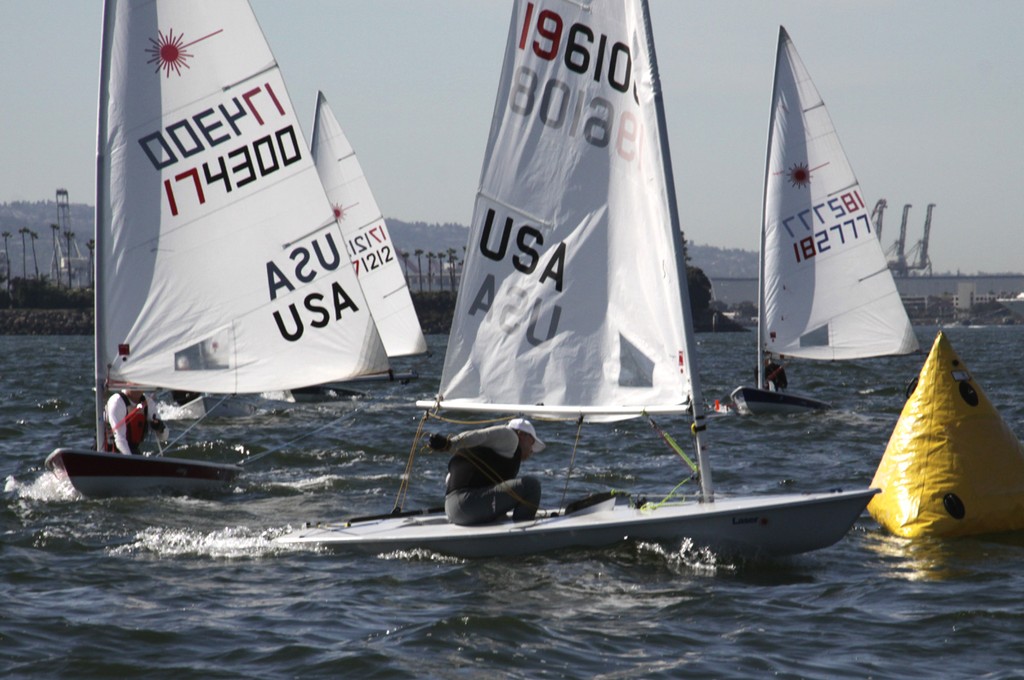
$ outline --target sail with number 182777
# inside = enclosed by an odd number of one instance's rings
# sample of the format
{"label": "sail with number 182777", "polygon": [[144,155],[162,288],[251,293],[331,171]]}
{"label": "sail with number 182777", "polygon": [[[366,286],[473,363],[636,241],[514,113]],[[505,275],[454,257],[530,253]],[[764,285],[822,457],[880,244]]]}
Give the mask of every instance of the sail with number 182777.
{"label": "sail with number 182777", "polygon": [[784,376],[784,362],[790,358],[817,360],[844,360],[911,353],[918,349],[918,342],[883,253],[858,182],[826,108],[787,32],[780,26],[766,160],[760,251],[758,303],[757,385],[737,387],[731,397],[740,414],[797,413],[831,408],[828,402],[791,391],[775,375]]}

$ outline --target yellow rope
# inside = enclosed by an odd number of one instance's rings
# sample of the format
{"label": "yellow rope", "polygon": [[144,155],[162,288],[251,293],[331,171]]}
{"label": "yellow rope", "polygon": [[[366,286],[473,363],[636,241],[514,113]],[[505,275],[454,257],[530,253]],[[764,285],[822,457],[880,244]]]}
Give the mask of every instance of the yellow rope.
{"label": "yellow rope", "polygon": [[698,473],[698,467],[686,454],[682,449],[674,440],[674,439],[660,428],[648,414],[648,421],[651,426],[663,439],[682,459],[686,463],[693,473]]}
{"label": "yellow rope", "polygon": [[684,484],[690,481],[688,477],[680,482],[660,501],[656,503],[647,502],[639,509],[643,512],[651,512],[659,508],[668,504],[670,500],[674,497],[677,490]]}

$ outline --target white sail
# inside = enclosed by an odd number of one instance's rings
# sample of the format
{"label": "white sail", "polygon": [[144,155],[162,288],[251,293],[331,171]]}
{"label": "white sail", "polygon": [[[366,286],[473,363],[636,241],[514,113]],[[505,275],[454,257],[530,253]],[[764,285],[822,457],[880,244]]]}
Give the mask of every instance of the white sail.
{"label": "white sail", "polygon": [[126,0],[107,2],[104,19],[99,114],[96,244],[97,264],[97,385],[131,383],[197,391],[240,393],[293,388],[387,369],[386,354],[345,249],[345,242],[317,174],[275,59],[247,2],[220,0]]}
{"label": "white sail", "polygon": [[425,353],[427,347],[401,266],[399,253],[390,236],[387,226],[353,149],[322,93],[318,93],[311,146],[314,162],[346,241],[346,245],[388,356],[396,357]]}
{"label": "white sail", "polygon": [[780,27],[766,167],[761,246],[762,260],[759,333],[761,349],[779,355],[832,360],[910,353],[919,347],[869,216],[869,209],[823,102],[785,30]]}
{"label": "white sail", "polygon": [[444,405],[470,408],[487,403],[540,411],[529,406],[588,408],[612,407],[630,410],[686,404],[691,396],[692,362],[687,347],[688,299],[677,256],[682,237],[673,214],[674,188],[668,178],[655,95],[658,84],[640,2],[610,3],[591,13],[589,3],[558,1],[515,2],[504,62],[439,393]]}

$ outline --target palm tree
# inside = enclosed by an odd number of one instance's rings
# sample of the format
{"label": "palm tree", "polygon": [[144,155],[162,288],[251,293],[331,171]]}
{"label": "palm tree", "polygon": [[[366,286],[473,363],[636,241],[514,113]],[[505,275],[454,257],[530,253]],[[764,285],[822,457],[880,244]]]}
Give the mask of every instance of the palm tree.
{"label": "palm tree", "polygon": [[397,251],[401,259],[403,274],[405,276],[407,287],[408,285],[408,260],[407,260],[409,253],[406,251]]}
{"label": "palm tree", "polygon": [[95,239],[91,239],[86,243],[89,253],[89,287],[92,288],[94,287],[94,282],[93,277],[94,271],[93,262],[93,258],[95,246]]}
{"label": "palm tree", "polygon": [[454,293],[456,289],[455,284],[455,265],[457,260],[456,255],[456,248],[448,248],[447,253],[449,269],[450,292]]}
{"label": "palm tree", "polygon": [[40,236],[35,232],[29,229],[29,233],[31,237],[31,241],[32,247],[34,264],[35,276],[36,280],[40,279],[39,278],[39,273],[35,243],[35,242]]}
{"label": "palm tree", "polygon": [[27,227],[23,227],[19,229],[19,233],[22,237],[23,247],[23,278],[27,279],[26,264],[26,257],[27,249],[25,241],[25,237],[30,231]]}
{"label": "palm tree", "polygon": [[426,253],[426,256],[428,260],[428,292],[432,292],[433,276],[433,260],[437,258],[437,254],[431,251]]}
{"label": "palm tree", "polygon": [[419,292],[423,293],[423,281],[421,261],[421,257],[424,252],[422,249],[417,248],[414,252],[417,258],[417,271],[419,287]]}

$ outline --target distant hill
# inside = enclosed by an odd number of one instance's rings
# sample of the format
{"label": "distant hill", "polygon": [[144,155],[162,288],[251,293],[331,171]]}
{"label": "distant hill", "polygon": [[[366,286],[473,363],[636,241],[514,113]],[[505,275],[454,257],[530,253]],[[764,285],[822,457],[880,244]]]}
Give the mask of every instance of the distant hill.
{"label": "distant hill", "polygon": [[[41,273],[48,273],[53,254],[53,233],[50,225],[58,222],[57,204],[54,200],[45,201],[0,203],[0,232],[11,233],[7,246],[14,276],[22,276],[22,239],[18,229],[26,227],[36,233],[35,256]],[[399,250],[408,254],[410,263],[415,261],[414,254],[417,249],[427,253],[447,253],[451,248],[461,260],[468,240],[468,227],[454,223],[432,224],[421,222],[406,222],[393,218],[386,218],[392,238]],[[688,247],[692,263],[703,270],[709,277],[757,277],[757,252],[734,249],[727,249],[690,243]],[[70,230],[75,233],[75,241],[80,251],[85,255],[87,242],[93,238],[94,207],[86,204],[71,203],[69,207],[70,217]],[[26,252],[25,262],[30,274],[33,270],[31,241],[25,238]]]}
{"label": "distant hill", "polygon": [[[392,239],[400,250],[409,254],[410,260],[417,249],[427,252],[447,252],[449,248],[454,249],[460,259],[463,255],[468,239],[468,227],[454,223],[438,224],[429,224],[422,222],[406,222],[388,217],[387,222]],[[757,277],[757,252],[734,249],[727,249],[690,243],[688,249],[692,263],[703,270],[710,277]]]}

